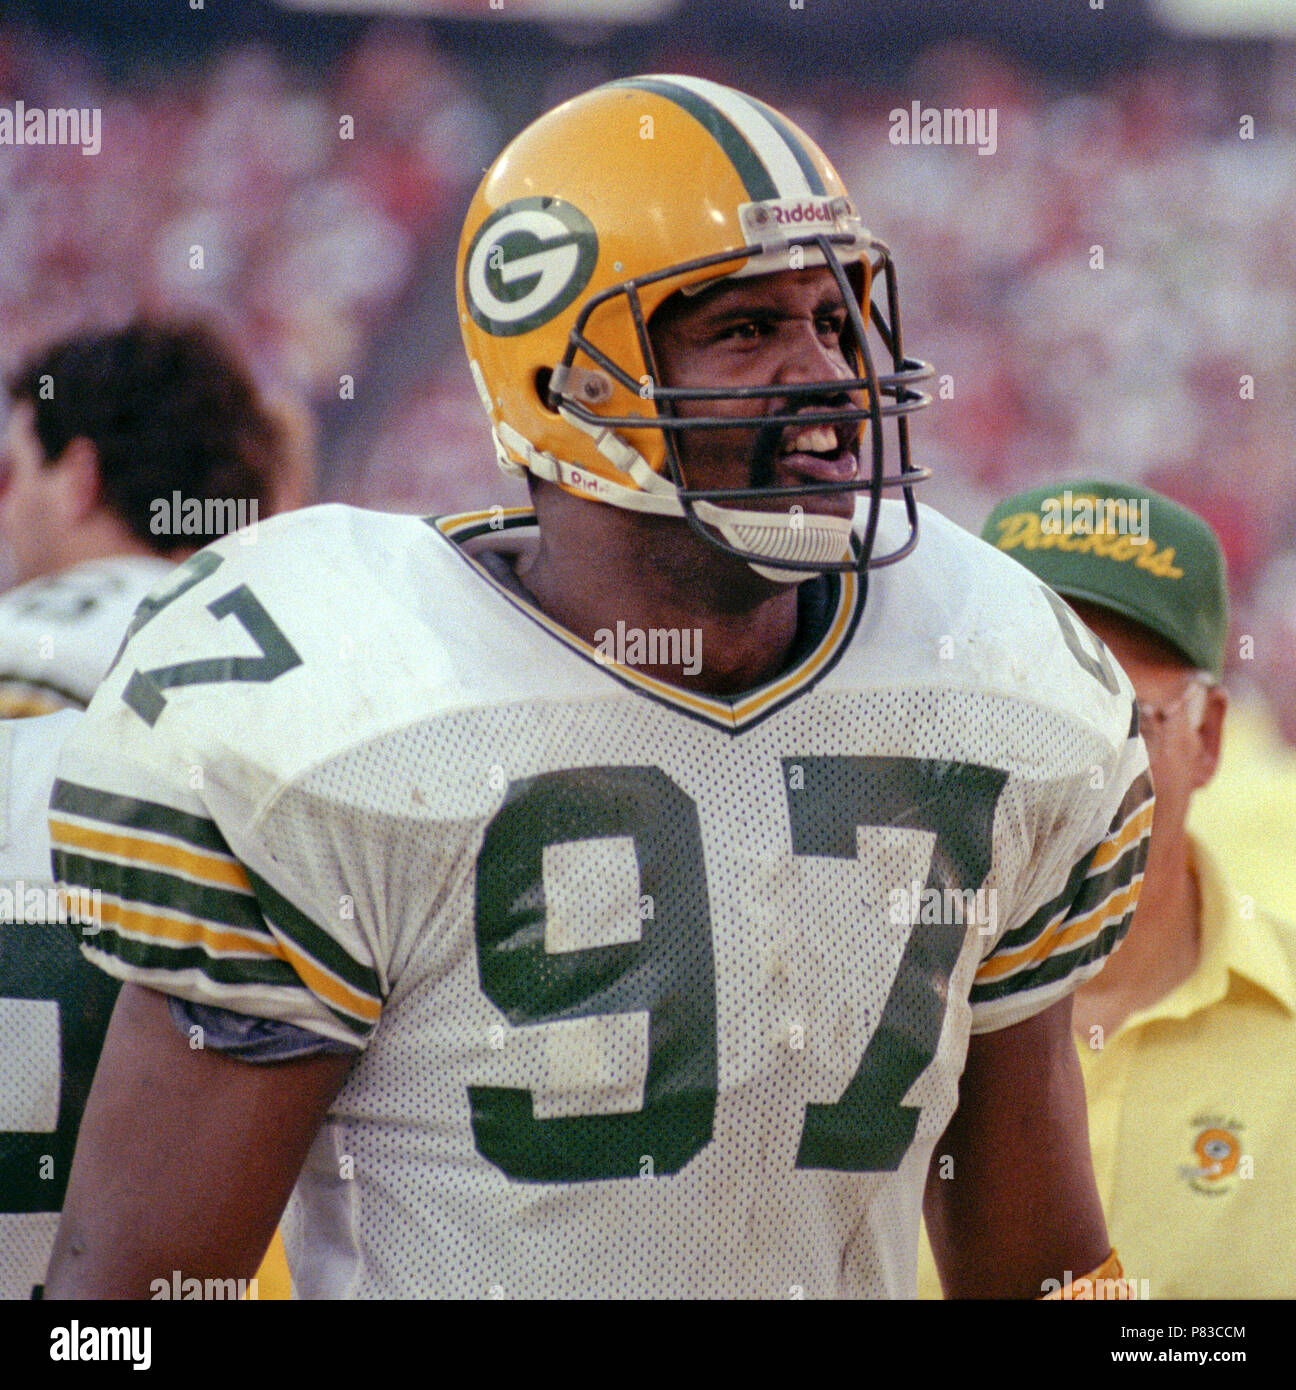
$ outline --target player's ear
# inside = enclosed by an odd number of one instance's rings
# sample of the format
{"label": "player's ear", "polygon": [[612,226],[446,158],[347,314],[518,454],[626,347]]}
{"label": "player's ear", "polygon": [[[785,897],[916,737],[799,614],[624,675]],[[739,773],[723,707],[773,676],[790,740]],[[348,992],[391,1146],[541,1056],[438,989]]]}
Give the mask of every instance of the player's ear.
{"label": "player's ear", "polygon": [[[860,351],[860,345],[856,343],[854,330],[848,318],[844,326],[840,339],[842,353],[857,376],[863,372],[863,358]],[[860,303],[861,313],[866,331],[869,326],[869,305],[863,300],[864,290],[864,269],[861,263],[853,262],[844,266],[847,279]]]}
{"label": "player's ear", "polygon": [[64,522],[70,526],[84,521],[102,502],[102,486],[97,449],[89,439],[79,436],[71,441],[53,465],[52,475],[55,480],[59,511]]}
{"label": "player's ear", "polygon": [[681,291],[677,290],[665,299],[652,314],[647,325],[649,339],[662,377],[661,385],[672,385],[674,350],[678,337],[678,325],[681,319],[697,309],[709,296],[709,292],[704,290],[692,296],[687,296]]}
{"label": "player's ear", "polygon": [[269,481],[267,515],[308,506],[317,499],[318,484],[317,430],[313,416],[301,400],[286,392],[270,392],[263,399],[264,412],[272,420],[277,437],[278,452],[275,457],[276,466]]}
{"label": "player's ear", "polygon": [[1193,784],[1195,790],[1204,786],[1213,778],[1219,762],[1224,722],[1229,702],[1227,691],[1223,687],[1215,685],[1207,690],[1203,715],[1196,733],[1195,755],[1196,761]]}

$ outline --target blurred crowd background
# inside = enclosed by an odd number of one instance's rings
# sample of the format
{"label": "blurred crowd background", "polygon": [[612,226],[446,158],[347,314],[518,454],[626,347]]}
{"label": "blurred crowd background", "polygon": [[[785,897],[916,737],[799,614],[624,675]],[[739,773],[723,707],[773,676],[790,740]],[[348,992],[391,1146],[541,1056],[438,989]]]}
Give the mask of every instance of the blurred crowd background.
{"label": "blurred crowd background", "polygon": [[[1197,509],[1217,529],[1229,560],[1236,633],[1229,681],[1259,713],[1248,726],[1253,773],[1296,786],[1296,288],[1296,6],[1270,0],[1248,32],[1200,32],[1189,0],[1119,6],[820,0],[622,0],[571,5],[561,0],[302,0],[219,6],[0,2],[0,104],[101,107],[102,153],[0,145],[0,370],[52,337],[147,311],[200,312],[232,335],[266,383],[300,392],[318,417],[322,496],[380,508],[434,512],[522,496],[494,467],[485,422],[464,366],[454,319],[452,269],[459,223],[482,169],[517,128],[562,97],[630,71],[686,71],[740,86],[790,113],[835,160],[868,223],[897,254],[907,347],[948,376],[952,395],[914,422],[915,457],[935,470],[923,498],[973,530],[1004,492],[1083,472],[1145,482]],[[924,106],[995,107],[998,149],[892,145],[888,112],[919,100]]]}

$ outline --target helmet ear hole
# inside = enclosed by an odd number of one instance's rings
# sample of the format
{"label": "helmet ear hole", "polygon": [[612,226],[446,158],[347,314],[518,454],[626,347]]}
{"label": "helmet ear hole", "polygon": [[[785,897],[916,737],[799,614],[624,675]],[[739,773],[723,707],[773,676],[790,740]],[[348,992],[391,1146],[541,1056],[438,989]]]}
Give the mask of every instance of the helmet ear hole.
{"label": "helmet ear hole", "polygon": [[533,383],[536,394],[542,407],[550,414],[557,415],[550,398],[549,389],[552,376],[552,369],[548,367],[540,367],[534,374]]}

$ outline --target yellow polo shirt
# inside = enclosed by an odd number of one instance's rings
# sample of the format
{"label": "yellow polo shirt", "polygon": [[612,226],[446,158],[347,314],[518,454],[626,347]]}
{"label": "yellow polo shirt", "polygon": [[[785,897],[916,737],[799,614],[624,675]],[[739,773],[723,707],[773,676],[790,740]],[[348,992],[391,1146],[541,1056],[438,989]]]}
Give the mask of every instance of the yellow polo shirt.
{"label": "yellow polo shirt", "polygon": [[1222,749],[1218,770],[1208,785],[1194,793],[1188,817],[1188,829],[1209,847],[1230,881],[1246,885],[1246,891],[1282,917],[1296,923],[1296,747],[1284,744],[1266,708],[1255,700],[1242,697],[1230,706],[1224,725]]}
{"label": "yellow polo shirt", "polygon": [[[1095,1173],[1112,1240],[1140,1298],[1296,1297],[1296,929],[1263,912],[1229,888],[1211,855],[1190,839],[1201,898],[1202,955],[1195,972],[1156,1004],[1129,1016],[1099,1050],[1077,1042],[1086,1092]],[[939,1282],[924,1231],[919,1256],[919,1297],[940,1298]]]}

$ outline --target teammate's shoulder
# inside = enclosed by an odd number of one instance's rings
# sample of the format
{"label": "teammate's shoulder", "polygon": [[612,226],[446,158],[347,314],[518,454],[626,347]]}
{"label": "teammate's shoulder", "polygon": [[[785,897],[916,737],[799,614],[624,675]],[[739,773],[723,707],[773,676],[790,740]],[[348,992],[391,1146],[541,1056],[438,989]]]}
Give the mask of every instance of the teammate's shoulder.
{"label": "teammate's shoulder", "polygon": [[25,877],[35,882],[49,878],[49,849],[46,822],[46,814],[60,750],[85,716],[79,711],[67,710],[36,717],[0,720],[0,878]]}
{"label": "teammate's shoulder", "polygon": [[155,555],[116,555],[83,562],[54,573],[31,579],[0,594],[0,610],[6,622],[33,620],[45,625],[78,625],[94,619],[104,607],[135,603],[172,568],[171,562]]}
{"label": "teammate's shoulder", "polygon": [[11,776],[16,766],[37,762],[54,752],[84,718],[84,711],[62,710],[48,714],[29,718],[0,720],[0,736],[7,751],[6,758]]}
{"label": "teammate's shoulder", "polygon": [[21,584],[0,595],[0,713],[7,716],[35,713],[65,705],[84,707],[111,664],[136,606],[174,567],[160,556],[118,555],[92,560]]}
{"label": "teammate's shoulder", "polygon": [[83,711],[63,710],[48,714],[26,718],[0,720],[0,774],[8,784],[6,824],[0,826],[0,844],[13,828],[15,806],[28,806],[37,810],[38,796],[27,792],[44,786],[46,801],[59,749],[84,719]]}
{"label": "teammate's shoulder", "polygon": [[386,512],[339,503],[326,503],[279,514],[226,536],[206,548],[206,552],[220,557],[227,575],[237,573],[267,578],[287,564],[343,565],[359,563],[366,569],[396,561],[415,546],[423,546],[431,534],[429,520],[415,515]]}

